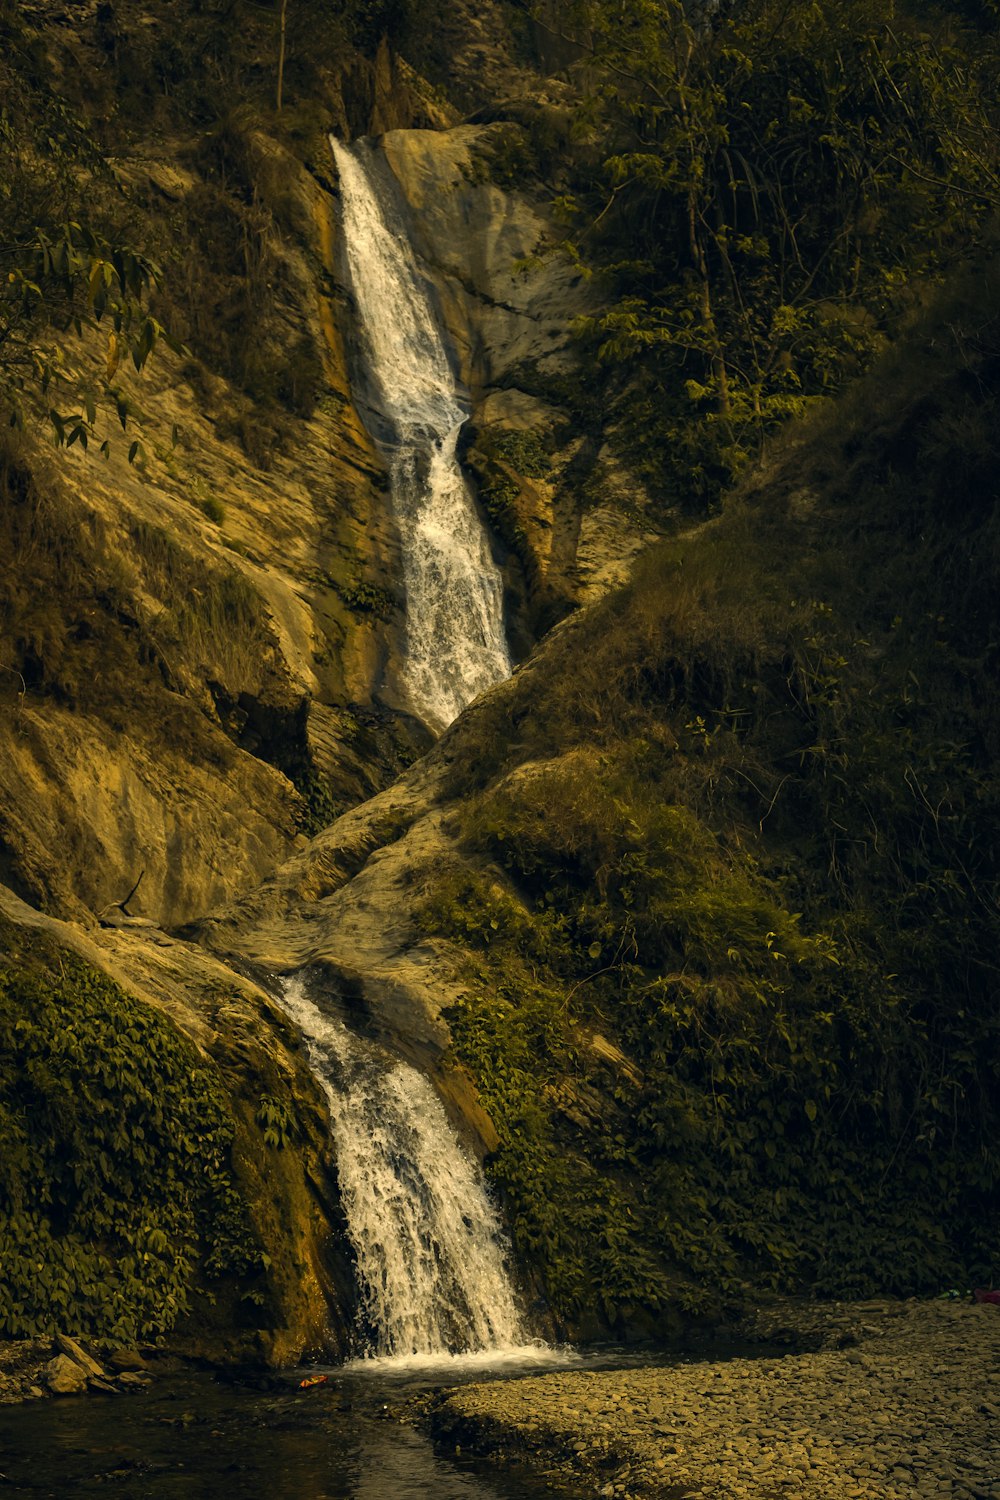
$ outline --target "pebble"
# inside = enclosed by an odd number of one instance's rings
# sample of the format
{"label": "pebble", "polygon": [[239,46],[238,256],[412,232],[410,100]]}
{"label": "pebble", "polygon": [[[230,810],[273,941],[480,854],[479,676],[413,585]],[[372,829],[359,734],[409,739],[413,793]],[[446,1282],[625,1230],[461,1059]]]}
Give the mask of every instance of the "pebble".
{"label": "pebble", "polygon": [[[1000,1430],[993,1407],[1000,1360],[1000,1307],[951,1302],[866,1304],[861,1317],[846,1304],[832,1304],[811,1306],[813,1349],[778,1359],[745,1359],[595,1372],[571,1370],[519,1380],[471,1385],[444,1393],[430,1417],[435,1431],[500,1460],[507,1445],[557,1471],[578,1498],[617,1496],[622,1483],[636,1497],[709,1495],[719,1500],[1000,1500]],[[608,1458],[620,1469],[609,1482]],[[861,1348],[845,1349],[843,1339],[855,1339]],[[628,1419],[608,1426],[608,1413]]]}

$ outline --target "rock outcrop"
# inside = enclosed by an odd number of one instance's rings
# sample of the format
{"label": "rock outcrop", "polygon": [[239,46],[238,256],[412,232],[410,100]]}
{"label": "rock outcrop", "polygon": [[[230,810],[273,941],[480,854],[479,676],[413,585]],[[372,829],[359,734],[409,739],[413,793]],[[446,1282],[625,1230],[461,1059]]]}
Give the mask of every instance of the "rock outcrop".
{"label": "rock outcrop", "polygon": [[[326,1108],[295,1031],[270,994],[202,949],[173,938],[147,921],[84,932],[78,924],[43,916],[0,886],[0,915],[14,933],[39,934],[50,944],[110,977],[129,993],[165,1015],[211,1060],[227,1093],[235,1126],[232,1159],[234,1178],[246,1203],[254,1233],[268,1259],[265,1300],[260,1306],[241,1303],[239,1289],[222,1283],[208,1288],[199,1283],[191,1289],[191,1313],[172,1335],[173,1348],[196,1357],[255,1360],[275,1364],[294,1362],[305,1351],[343,1353],[349,1348],[354,1302],[353,1274],[344,1240],[335,1165],[330,1158]],[[289,1123],[288,1136],[276,1148],[266,1145],[259,1112],[262,1096],[278,1100]]]}
{"label": "rock outcrop", "polygon": [[[566,261],[547,253],[554,232],[547,187],[523,167],[531,149],[516,119],[469,125],[382,41],[367,57],[347,49],[327,71],[316,98],[279,115],[235,109],[200,130],[165,96],[136,131],[104,116],[94,127],[114,139],[101,189],[167,266],[151,309],[177,338],[136,375],[114,340],[68,333],[61,346],[64,377],[103,393],[89,443],[53,453],[42,413],[0,455],[0,882],[0,912],[15,930],[39,931],[169,1016],[220,1069],[236,1117],[235,1167],[270,1264],[268,1315],[205,1299],[184,1333],[191,1351],[290,1360],[309,1347],[344,1347],[354,1297],[322,1104],[293,1032],[267,992],[268,975],[310,966],[394,1048],[431,1072],[455,1120],[481,1152],[496,1142],[468,1076],[447,1058],[446,1010],[463,989],[451,955],[416,931],[411,904],[457,852],[440,792],[448,748],[396,779],[431,744],[427,729],[396,710],[384,688],[403,639],[399,549],[383,465],[353,402],[347,352],[352,330],[327,132],[380,134],[472,408],[465,453],[505,562],[515,654],[523,658],[553,622],[617,578],[651,533],[640,512],[590,492],[603,460],[594,438],[577,430],[563,390],[581,379],[569,325],[588,305],[586,286]],[[70,89],[113,61],[123,88],[155,88],[166,15],[119,9],[110,32],[91,6],[73,20],[37,18],[55,88]],[[464,67],[470,89],[478,68],[543,108],[560,108],[561,93],[509,60],[499,8],[487,7],[470,24]],[[264,1153],[256,1114],[264,1086],[288,1102],[299,1125],[294,1149]],[[69,1381],[80,1364],[62,1350],[52,1380]],[[202,918],[190,942],[176,933]]]}
{"label": "rock outcrop", "polygon": [[508,577],[513,605],[521,604],[522,648],[569,609],[622,581],[637,553],[655,539],[656,529],[645,516],[642,486],[624,474],[605,448],[589,434],[577,408],[588,377],[573,337],[574,323],[593,308],[593,293],[579,270],[557,248],[561,236],[551,208],[552,190],[534,176],[531,129],[512,119],[435,131],[409,129],[387,132],[381,144],[409,211],[413,242],[433,287],[473,409],[467,455],[491,524],[511,555]]}

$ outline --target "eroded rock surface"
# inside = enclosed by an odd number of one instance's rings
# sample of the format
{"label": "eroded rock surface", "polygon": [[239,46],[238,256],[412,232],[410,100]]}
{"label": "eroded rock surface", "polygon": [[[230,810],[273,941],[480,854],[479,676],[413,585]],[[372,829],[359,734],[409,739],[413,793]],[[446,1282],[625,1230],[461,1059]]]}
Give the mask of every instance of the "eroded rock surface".
{"label": "eroded rock surface", "polygon": [[552,189],[538,182],[509,183],[513,164],[531,151],[524,128],[511,120],[439,130],[388,131],[381,143],[410,213],[413,243],[432,285],[472,407],[468,458],[494,531],[524,572],[507,571],[512,605],[522,591],[533,639],[576,603],[595,597],[623,579],[633,559],[658,533],[646,514],[648,501],[641,484],[587,434],[578,409],[567,410],[567,392],[582,393],[589,378],[573,335],[575,321],[593,309],[593,293],[577,268],[555,248],[562,237],[551,208]]}

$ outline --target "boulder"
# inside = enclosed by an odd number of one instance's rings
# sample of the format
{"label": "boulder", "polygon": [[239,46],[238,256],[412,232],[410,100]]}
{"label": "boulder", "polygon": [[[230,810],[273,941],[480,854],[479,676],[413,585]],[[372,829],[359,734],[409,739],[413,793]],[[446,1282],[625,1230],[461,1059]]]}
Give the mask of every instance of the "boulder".
{"label": "boulder", "polygon": [[61,1333],[57,1333],[54,1342],[61,1353],[73,1361],[83,1369],[89,1377],[100,1379],[104,1378],[106,1373],[102,1366],[87,1353],[77,1341]]}
{"label": "boulder", "polygon": [[70,1395],[81,1394],[87,1389],[88,1377],[86,1370],[70,1356],[60,1353],[53,1358],[45,1368],[44,1378],[50,1392],[54,1395]]}
{"label": "boulder", "polygon": [[133,1349],[116,1349],[107,1356],[107,1365],[115,1372],[119,1374],[126,1372],[145,1372],[147,1368],[146,1362],[138,1351]]}

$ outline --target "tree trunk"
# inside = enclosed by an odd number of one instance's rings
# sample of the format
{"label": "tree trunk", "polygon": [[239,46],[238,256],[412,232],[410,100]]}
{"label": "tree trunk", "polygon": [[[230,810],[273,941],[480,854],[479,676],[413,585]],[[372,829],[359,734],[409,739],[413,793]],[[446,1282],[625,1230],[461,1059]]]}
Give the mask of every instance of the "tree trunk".
{"label": "tree trunk", "polygon": [[286,41],[286,24],[287,0],[281,0],[279,46],[277,83],[276,98],[276,109],[279,114],[282,110],[283,94],[283,81]]}
{"label": "tree trunk", "polygon": [[716,387],[719,415],[728,416],[730,412],[730,402],[727,370],[723,348],[717,332],[713,314],[708,263],[698,229],[695,197],[691,192],[688,202],[688,221],[690,253],[700,283],[701,321],[709,345],[711,374]]}

